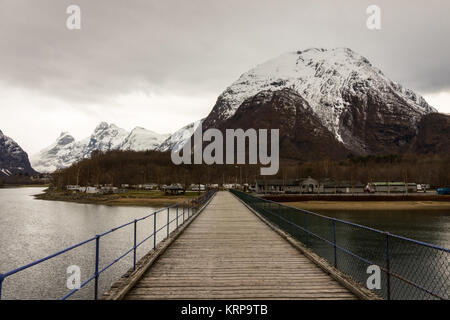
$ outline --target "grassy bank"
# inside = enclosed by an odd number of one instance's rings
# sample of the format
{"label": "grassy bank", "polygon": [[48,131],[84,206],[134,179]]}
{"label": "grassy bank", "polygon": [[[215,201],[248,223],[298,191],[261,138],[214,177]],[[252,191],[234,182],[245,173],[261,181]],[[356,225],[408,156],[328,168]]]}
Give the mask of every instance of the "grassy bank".
{"label": "grassy bank", "polygon": [[450,202],[430,201],[372,201],[368,202],[364,201],[303,201],[299,202],[287,202],[284,204],[311,211],[321,211],[344,210],[349,211],[356,210],[354,211],[375,210],[399,210],[401,211],[406,210],[410,211],[415,210],[448,210],[450,213]]}
{"label": "grassy bank", "polygon": [[156,207],[162,206],[161,207],[183,202],[199,195],[199,192],[187,192],[183,195],[169,195],[159,191],[130,191],[122,193],[112,194],[88,194],[79,192],[75,193],[66,191],[54,191],[46,190],[46,192],[35,196],[38,199],[44,200],[63,201],[92,204],[113,205],[145,206]]}

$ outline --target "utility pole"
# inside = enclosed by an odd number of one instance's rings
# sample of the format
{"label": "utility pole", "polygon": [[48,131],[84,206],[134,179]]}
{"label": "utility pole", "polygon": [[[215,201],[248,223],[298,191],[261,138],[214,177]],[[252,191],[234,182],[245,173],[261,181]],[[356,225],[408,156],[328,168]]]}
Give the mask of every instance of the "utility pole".
{"label": "utility pole", "polygon": [[79,178],[80,170],[80,166],[78,166],[77,170],[76,185],[79,186]]}
{"label": "utility pole", "polygon": [[242,167],[240,166],[235,166],[235,168],[239,168],[240,174],[240,175],[239,178],[240,176],[239,182],[241,186],[242,184]]}
{"label": "utility pole", "polygon": [[406,172],[405,176],[406,174],[405,185],[405,190],[407,196],[408,193],[408,173],[406,168]]}
{"label": "utility pole", "polygon": [[390,182],[391,178],[390,180],[390,174],[388,174],[388,178],[387,185],[388,194],[390,195]]}

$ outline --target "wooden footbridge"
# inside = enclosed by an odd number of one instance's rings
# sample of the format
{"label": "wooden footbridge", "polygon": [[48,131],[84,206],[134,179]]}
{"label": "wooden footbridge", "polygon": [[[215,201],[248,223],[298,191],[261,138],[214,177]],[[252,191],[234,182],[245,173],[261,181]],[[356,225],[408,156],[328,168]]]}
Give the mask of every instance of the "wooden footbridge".
{"label": "wooden footbridge", "polygon": [[141,260],[135,270],[124,276],[101,298],[106,299],[357,299],[358,289],[352,288],[346,280],[330,271],[323,261],[315,260],[313,256],[301,250],[279,230],[263,219],[232,194],[224,190],[217,193],[203,209],[187,224]]}
{"label": "wooden footbridge", "polygon": [[[14,275],[88,244],[92,244],[95,251],[95,271],[86,280],[63,296],[63,300],[71,297],[89,284],[93,284],[94,299],[116,300],[121,299],[356,299],[450,299],[450,249],[397,235],[347,221],[329,217],[250,195],[236,190],[216,192],[211,190],[199,196],[155,211],[143,217],[131,221],[40,259],[0,274],[0,300],[4,282]],[[133,246],[112,261],[100,261],[100,251],[105,236],[126,228],[133,231]],[[119,261],[131,255],[133,259],[132,267],[105,293],[99,298],[99,281],[102,274]],[[379,287],[372,291],[364,287],[368,282],[369,268],[378,272]],[[371,239],[371,245],[361,249],[346,240],[348,232],[356,239]],[[137,250],[143,243],[152,241],[152,249],[138,261]]]}

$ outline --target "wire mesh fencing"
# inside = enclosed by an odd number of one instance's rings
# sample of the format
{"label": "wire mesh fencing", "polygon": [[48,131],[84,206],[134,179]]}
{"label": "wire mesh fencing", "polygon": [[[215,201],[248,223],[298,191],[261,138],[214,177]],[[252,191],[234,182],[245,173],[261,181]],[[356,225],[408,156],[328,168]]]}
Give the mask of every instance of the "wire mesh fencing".
{"label": "wire mesh fencing", "polygon": [[[234,194],[270,222],[274,224],[310,249],[337,269],[349,276],[355,281],[366,287],[383,299],[408,300],[448,300],[450,296],[450,250],[445,248],[381,231],[376,229],[342,220],[328,217],[308,211],[252,196],[241,191],[231,190]],[[374,268],[379,271],[379,279],[375,280],[371,276],[375,274]]]}

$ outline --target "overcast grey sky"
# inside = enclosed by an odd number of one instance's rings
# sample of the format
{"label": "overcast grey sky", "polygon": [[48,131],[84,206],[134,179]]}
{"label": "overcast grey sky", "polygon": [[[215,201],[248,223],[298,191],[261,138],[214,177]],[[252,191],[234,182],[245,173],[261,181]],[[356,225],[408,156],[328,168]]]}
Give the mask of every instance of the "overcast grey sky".
{"label": "overcast grey sky", "polygon": [[[126,0],[0,0],[0,130],[15,139],[29,154],[33,154],[54,141],[61,131],[69,131],[78,139],[88,136],[100,121],[112,122],[128,130],[140,126],[162,133],[172,132],[184,125],[207,115],[213,106],[218,95],[244,72],[258,64],[285,52],[313,47],[348,47],[365,56],[388,76],[423,95],[429,103],[442,112],[450,112],[450,43],[450,2],[443,0],[388,0],[340,0],[291,0],[266,1],[262,0]],[[380,31],[369,31],[366,26],[366,9],[371,3],[381,7],[382,27]],[[67,30],[66,25],[66,8],[73,3],[81,7],[81,30]]]}

